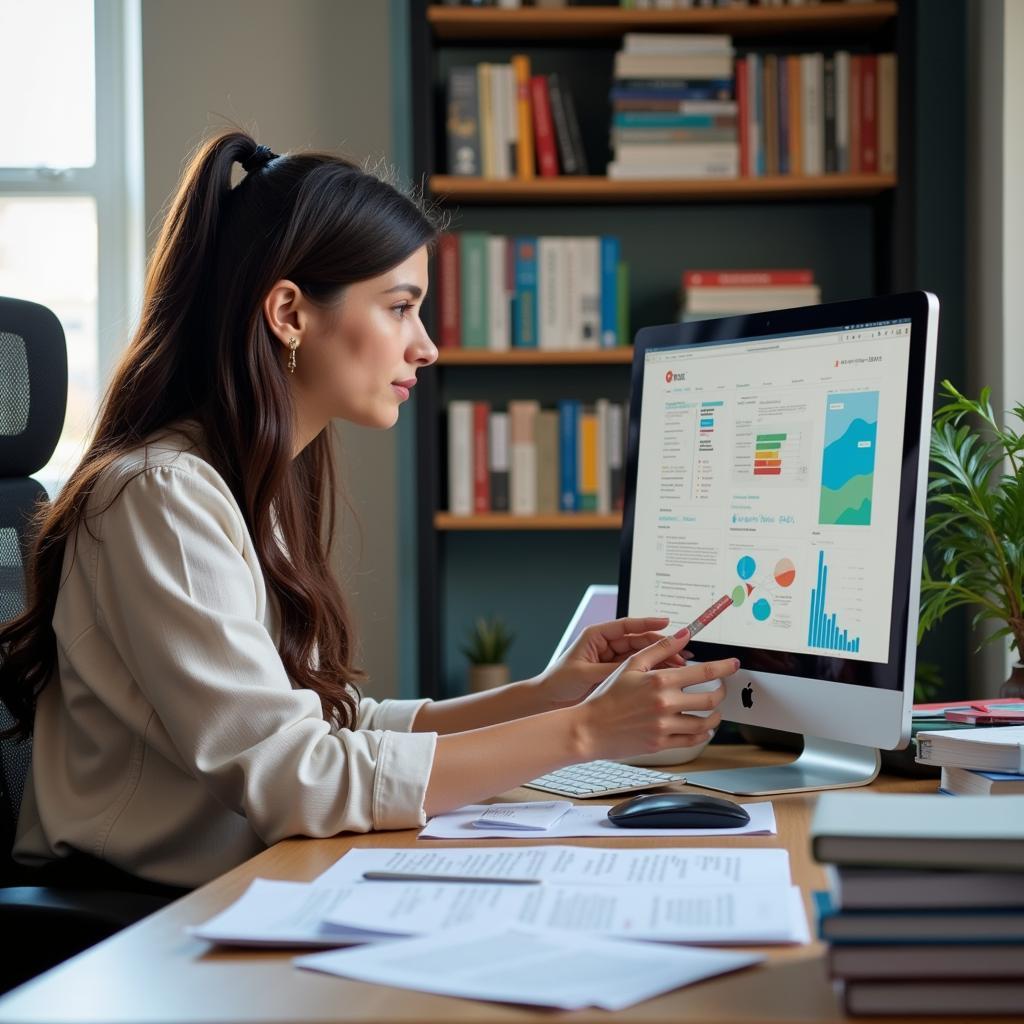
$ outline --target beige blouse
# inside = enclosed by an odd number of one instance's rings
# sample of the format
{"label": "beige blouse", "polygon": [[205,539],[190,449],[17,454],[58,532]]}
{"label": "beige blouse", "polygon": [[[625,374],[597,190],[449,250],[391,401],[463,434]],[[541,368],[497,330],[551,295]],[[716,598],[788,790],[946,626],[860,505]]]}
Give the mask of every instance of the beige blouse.
{"label": "beige blouse", "polygon": [[104,476],[89,506],[99,513],[68,550],[54,618],[59,673],[42,692],[36,712],[32,769],[23,800],[14,851],[17,860],[34,865],[80,850],[150,880],[185,886],[200,885],[284,837],[413,827],[425,823],[423,805],[437,734],[409,732],[422,701],[361,700],[354,730],[331,728],[315,692],[292,687],[276,648],[277,628],[257,556],[240,509],[223,479],[182,434],[172,434],[120,459]]}

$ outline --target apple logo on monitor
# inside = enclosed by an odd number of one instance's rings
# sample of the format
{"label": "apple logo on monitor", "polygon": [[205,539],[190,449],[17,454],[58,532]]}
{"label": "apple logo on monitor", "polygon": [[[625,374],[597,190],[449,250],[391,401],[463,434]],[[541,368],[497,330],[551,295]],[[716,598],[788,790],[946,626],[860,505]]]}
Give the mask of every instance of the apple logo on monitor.
{"label": "apple logo on monitor", "polygon": [[741,690],[741,700],[744,708],[751,708],[753,704],[752,685],[748,682],[747,686]]}

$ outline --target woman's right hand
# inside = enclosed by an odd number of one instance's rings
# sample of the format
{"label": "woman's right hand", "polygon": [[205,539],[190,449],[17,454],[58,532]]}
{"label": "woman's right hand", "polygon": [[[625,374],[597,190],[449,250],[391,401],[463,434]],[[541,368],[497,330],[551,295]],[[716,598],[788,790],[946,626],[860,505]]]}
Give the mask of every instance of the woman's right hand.
{"label": "woman's right hand", "polygon": [[[724,683],[712,692],[687,693],[686,687],[727,677],[738,669],[739,661],[734,658],[679,667],[663,667],[668,660],[685,648],[690,635],[685,632],[678,636],[664,638],[627,659],[575,709],[580,715],[583,748],[587,759],[627,757],[677,747],[695,746],[706,741],[722,718],[715,710],[727,692]],[[704,718],[691,712],[712,712]]]}

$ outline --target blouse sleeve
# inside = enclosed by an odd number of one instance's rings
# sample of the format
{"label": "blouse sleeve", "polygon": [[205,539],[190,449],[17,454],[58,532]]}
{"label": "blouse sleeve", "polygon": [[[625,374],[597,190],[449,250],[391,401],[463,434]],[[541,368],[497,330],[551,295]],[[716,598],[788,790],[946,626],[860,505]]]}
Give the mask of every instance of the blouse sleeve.
{"label": "blouse sleeve", "polygon": [[382,729],[406,732],[411,732],[417,713],[423,705],[430,702],[428,698],[408,700],[385,699],[380,701],[370,698],[360,700],[356,728],[365,729]]}
{"label": "blouse sleeve", "polygon": [[132,477],[102,514],[96,569],[97,624],[108,632],[185,769],[203,781],[225,805],[244,815],[261,839],[269,844],[289,835],[328,836],[338,832],[415,827],[425,822],[423,805],[437,734],[389,731],[401,714],[359,714],[372,727],[331,730],[315,692],[292,687],[272,638],[262,623],[257,585],[259,566],[247,551],[245,525],[219,477],[176,466],[156,466]]}

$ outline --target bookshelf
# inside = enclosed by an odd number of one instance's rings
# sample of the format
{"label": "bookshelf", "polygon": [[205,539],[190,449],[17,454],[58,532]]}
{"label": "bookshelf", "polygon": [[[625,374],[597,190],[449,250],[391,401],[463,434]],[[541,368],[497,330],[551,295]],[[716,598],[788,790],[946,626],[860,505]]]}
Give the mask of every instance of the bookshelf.
{"label": "bookshelf", "polygon": [[[619,235],[631,277],[630,327],[675,321],[679,271],[687,267],[813,266],[825,301],[904,290],[915,285],[913,204],[916,0],[782,7],[636,11],[607,5],[553,9],[460,8],[410,0],[414,177],[425,183],[429,199],[452,214],[451,231],[480,230],[500,234]],[[576,99],[590,166],[602,169],[608,155],[608,100],[613,55],[626,31],[729,32],[740,49],[755,46],[813,50],[864,46],[898,53],[898,173],[763,177],[720,180],[610,180],[598,174],[518,181],[459,177],[446,174],[444,116],[446,72],[454,65],[507,60],[516,52],[528,52],[537,72],[558,71]],[[435,370],[422,375],[416,396],[416,517],[419,692],[437,698],[459,693],[462,667],[456,650],[474,615],[500,613],[520,637],[510,656],[514,678],[527,677],[542,667],[586,584],[617,580],[619,515],[569,514],[523,517],[500,513],[455,517],[446,512],[445,407],[453,398],[486,398],[499,407],[512,398],[538,398],[545,406],[560,398],[627,398],[632,348],[589,352],[442,350]]]}

